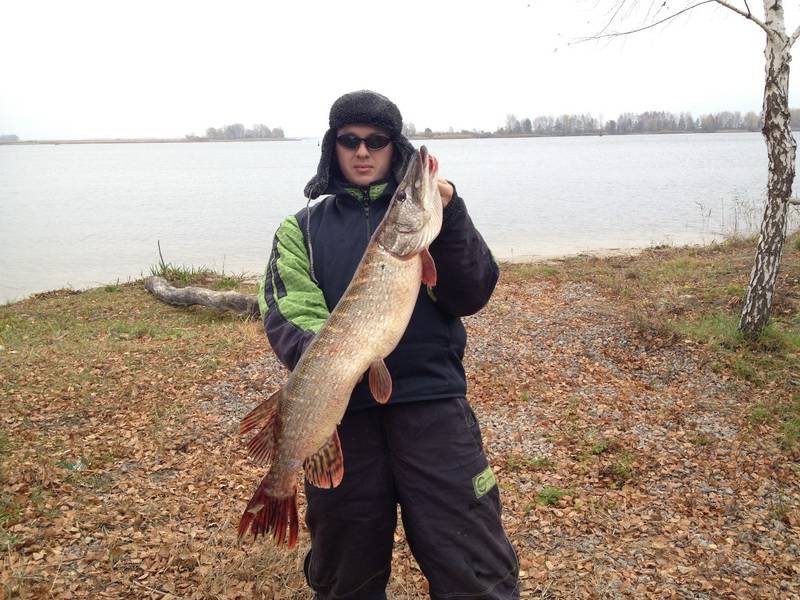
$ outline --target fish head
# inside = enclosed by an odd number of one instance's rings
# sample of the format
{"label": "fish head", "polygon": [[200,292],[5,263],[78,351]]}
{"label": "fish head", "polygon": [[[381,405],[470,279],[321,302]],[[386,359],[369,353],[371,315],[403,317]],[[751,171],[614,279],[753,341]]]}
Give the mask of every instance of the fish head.
{"label": "fish head", "polygon": [[398,257],[410,257],[426,249],[439,233],[442,222],[442,203],[437,184],[438,163],[423,145],[419,150],[412,155],[403,178],[393,196],[385,217],[379,229],[376,233],[378,243],[386,250]]}

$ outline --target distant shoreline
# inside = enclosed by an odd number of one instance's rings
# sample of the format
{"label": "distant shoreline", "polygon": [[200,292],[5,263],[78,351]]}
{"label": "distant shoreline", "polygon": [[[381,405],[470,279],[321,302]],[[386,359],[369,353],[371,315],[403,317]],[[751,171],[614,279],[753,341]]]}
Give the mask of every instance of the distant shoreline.
{"label": "distant shoreline", "polygon": [[[734,129],[724,129],[726,130],[708,131],[697,130],[691,131],[660,131],[617,133],[609,133],[599,131],[556,135],[552,134],[522,133],[518,134],[492,133],[487,132],[477,133],[444,132],[427,135],[417,134],[408,137],[412,140],[484,139],[529,138],[577,137],[620,137],[642,135],[668,135],[691,134],[732,133],[760,133],[760,129],[755,131]],[[22,140],[10,142],[0,142],[0,145],[50,145],[73,144],[131,144],[154,143],[219,143],[300,141],[304,139],[317,139],[312,136],[300,138],[257,138],[235,139],[188,139],[182,138],[98,139],[56,140]]]}
{"label": "distant shoreline", "polygon": [[89,139],[67,140],[22,140],[10,142],[0,142],[0,145],[51,145],[74,144],[129,144],[152,143],[220,143],[243,142],[269,142],[298,141],[302,138],[258,138],[236,139],[227,140],[225,139],[191,139],[177,138],[173,139],[167,138],[144,138],[140,139]]}

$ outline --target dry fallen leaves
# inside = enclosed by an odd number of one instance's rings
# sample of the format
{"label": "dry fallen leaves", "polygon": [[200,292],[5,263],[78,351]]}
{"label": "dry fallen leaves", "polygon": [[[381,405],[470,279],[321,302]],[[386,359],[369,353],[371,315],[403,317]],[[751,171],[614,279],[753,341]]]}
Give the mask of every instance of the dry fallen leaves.
{"label": "dry fallen leaves", "polygon": [[[501,282],[489,307],[467,321],[470,337],[466,364],[472,401],[482,425],[485,445],[501,485],[506,529],[520,559],[522,597],[788,597],[800,595],[800,468],[765,430],[749,424],[748,409],[776,390],[754,387],[724,371],[710,370],[707,352],[688,340],[665,341],[639,331],[599,287],[587,281],[573,283],[535,274]],[[52,295],[3,308],[6,321],[30,334],[32,340],[6,340],[0,379],[9,406],[0,417],[1,497],[0,538],[4,549],[0,571],[0,598],[309,598],[300,567],[309,540],[304,532],[298,552],[285,552],[263,542],[236,545],[234,527],[262,471],[247,461],[235,424],[256,401],[282,384],[286,375],[271,355],[258,325],[199,310],[181,312],[158,304],[136,287],[123,287],[124,294]],[[427,583],[398,531],[391,589],[394,598],[427,598]]]}

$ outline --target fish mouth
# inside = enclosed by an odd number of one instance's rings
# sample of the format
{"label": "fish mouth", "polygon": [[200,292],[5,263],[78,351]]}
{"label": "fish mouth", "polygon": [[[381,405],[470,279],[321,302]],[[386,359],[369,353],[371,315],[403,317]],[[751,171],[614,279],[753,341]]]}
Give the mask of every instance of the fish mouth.
{"label": "fish mouth", "polygon": [[430,154],[427,148],[424,145],[419,148],[419,154],[420,164],[423,170],[423,173],[427,174],[434,179],[438,173],[438,160]]}

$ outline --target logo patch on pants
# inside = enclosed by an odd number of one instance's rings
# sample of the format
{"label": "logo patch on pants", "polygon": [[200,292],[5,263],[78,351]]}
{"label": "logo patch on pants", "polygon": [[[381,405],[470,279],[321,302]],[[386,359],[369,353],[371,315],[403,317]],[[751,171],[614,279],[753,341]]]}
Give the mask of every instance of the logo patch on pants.
{"label": "logo patch on pants", "polygon": [[496,477],[489,466],[486,469],[474,477],[472,481],[476,498],[480,498],[490,491],[497,483]]}

